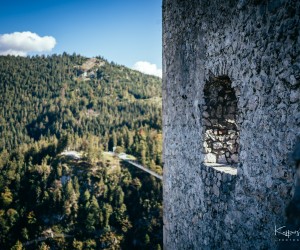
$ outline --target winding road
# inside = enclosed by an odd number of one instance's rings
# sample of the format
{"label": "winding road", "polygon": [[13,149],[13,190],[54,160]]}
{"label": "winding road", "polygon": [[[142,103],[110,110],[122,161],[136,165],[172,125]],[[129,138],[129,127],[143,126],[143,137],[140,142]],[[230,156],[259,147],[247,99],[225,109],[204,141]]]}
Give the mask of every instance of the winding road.
{"label": "winding road", "polygon": [[49,236],[39,237],[33,240],[29,241],[23,243],[23,246],[26,246],[31,245],[35,243],[42,242],[40,241],[45,241],[50,238],[68,238],[75,237],[71,235],[61,234],[51,233],[53,234],[47,235]]}
{"label": "winding road", "polygon": [[163,180],[163,176],[159,175],[153,171],[148,169],[149,168],[146,168],[143,166],[137,163],[130,160],[120,158],[123,160],[136,167],[148,173],[157,178],[161,180]]}
{"label": "winding road", "polygon": [[[133,157],[130,155],[125,154],[127,153],[114,154],[116,153],[109,151],[111,152],[103,152],[112,156],[116,156],[121,160],[125,161],[134,166],[144,171],[161,180],[163,180],[163,176],[158,174],[155,172],[141,165],[137,162],[132,160]],[[81,158],[81,154],[75,151],[64,151],[64,152],[60,154],[63,155],[71,157],[75,159],[79,159]]]}
{"label": "winding road", "polygon": [[128,155],[124,153],[120,153],[122,154],[118,154],[118,158],[121,160],[125,161],[134,166],[144,171],[161,180],[163,180],[163,176],[162,176],[151,170],[141,165],[137,162],[132,160],[131,156]]}

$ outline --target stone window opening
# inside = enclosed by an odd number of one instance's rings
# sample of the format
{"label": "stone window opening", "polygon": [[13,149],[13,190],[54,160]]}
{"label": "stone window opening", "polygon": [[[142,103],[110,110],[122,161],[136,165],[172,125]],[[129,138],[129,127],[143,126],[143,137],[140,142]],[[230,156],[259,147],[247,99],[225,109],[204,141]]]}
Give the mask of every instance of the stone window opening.
{"label": "stone window opening", "polygon": [[204,87],[204,102],[202,118],[202,122],[204,130],[204,143],[203,147],[204,159],[204,163],[211,163],[228,164],[233,165],[238,163],[239,147],[239,132],[237,122],[238,109],[237,108],[237,100],[235,91],[231,86],[231,81],[229,77],[223,74],[222,76],[214,77],[207,82]]}

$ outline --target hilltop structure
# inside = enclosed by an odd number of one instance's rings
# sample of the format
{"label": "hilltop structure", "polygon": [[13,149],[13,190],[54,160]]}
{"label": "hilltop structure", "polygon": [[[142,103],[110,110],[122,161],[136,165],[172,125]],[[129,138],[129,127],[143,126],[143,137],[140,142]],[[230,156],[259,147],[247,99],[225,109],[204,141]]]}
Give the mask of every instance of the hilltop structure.
{"label": "hilltop structure", "polygon": [[164,249],[257,249],[275,249],[279,243],[274,228],[285,225],[285,209],[293,194],[295,167],[290,157],[300,133],[300,2],[295,0],[232,0],[228,1],[222,0],[163,0],[163,108],[164,160]]}

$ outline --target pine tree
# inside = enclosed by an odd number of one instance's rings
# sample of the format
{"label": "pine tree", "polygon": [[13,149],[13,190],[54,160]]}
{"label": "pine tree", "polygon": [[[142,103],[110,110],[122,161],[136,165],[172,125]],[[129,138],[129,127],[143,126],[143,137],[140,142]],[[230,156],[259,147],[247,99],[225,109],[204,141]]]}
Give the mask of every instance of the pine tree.
{"label": "pine tree", "polygon": [[10,249],[12,250],[23,250],[24,249],[22,243],[18,240],[15,245]]}

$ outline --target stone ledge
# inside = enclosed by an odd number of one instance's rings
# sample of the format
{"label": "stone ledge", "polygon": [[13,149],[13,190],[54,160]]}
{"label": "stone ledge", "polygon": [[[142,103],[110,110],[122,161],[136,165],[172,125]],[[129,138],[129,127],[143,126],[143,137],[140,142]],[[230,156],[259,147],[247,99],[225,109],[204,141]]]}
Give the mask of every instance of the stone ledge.
{"label": "stone ledge", "polygon": [[232,175],[237,175],[237,168],[234,166],[226,164],[212,163],[203,163],[204,166],[210,167],[217,171],[226,173]]}

